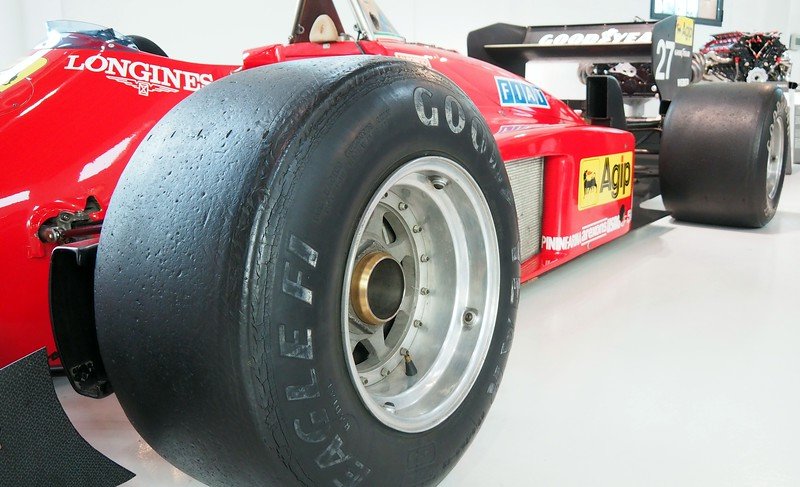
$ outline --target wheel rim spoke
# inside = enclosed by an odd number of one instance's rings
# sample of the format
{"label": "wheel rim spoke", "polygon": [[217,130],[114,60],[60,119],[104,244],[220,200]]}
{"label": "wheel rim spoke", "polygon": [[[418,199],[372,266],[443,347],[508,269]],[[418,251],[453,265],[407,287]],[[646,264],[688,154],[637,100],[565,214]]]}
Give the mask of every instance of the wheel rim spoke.
{"label": "wheel rim spoke", "polygon": [[408,257],[413,256],[413,248],[409,242],[398,242],[386,246],[386,250],[393,258],[399,262],[404,262],[402,261]]}
{"label": "wheel rim spoke", "polygon": [[368,336],[365,340],[361,342],[371,354],[377,357],[382,357],[386,355],[389,350],[386,343],[382,330],[379,330]]}
{"label": "wheel rim spoke", "polygon": [[386,244],[390,243],[385,226],[383,223],[383,219],[386,212],[379,207],[370,219],[365,229],[364,234],[365,239]]}

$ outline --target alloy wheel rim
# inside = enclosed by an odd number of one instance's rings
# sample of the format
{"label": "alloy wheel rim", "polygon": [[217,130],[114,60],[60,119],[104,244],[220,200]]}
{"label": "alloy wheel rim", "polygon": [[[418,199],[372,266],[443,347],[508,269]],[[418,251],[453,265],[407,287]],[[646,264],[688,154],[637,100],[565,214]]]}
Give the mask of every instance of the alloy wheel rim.
{"label": "alloy wheel rim", "polygon": [[[342,342],[349,373],[362,402],[379,421],[396,430],[411,433],[426,431],[445,421],[464,401],[478,377],[490,347],[499,305],[500,271],[498,240],[491,212],[481,189],[469,173],[455,161],[444,157],[428,156],[408,162],[388,177],[374,194],[360,220],[348,256],[342,299]],[[374,279],[364,270],[375,269],[375,260],[389,263],[386,268],[402,269],[403,279],[389,279],[395,287],[370,294],[372,285],[386,285],[383,279]],[[365,306],[381,308],[382,317],[363,312]]]}
{"label": "alloy wheel rim", "polygon": [[783,167],[785,136],[784,123],[782,119],[776,116],[774,123],[770,126],[770,137],[768,145],[767,159],[767,171],[766,186],[768,198],[773,200],[776,196]]}

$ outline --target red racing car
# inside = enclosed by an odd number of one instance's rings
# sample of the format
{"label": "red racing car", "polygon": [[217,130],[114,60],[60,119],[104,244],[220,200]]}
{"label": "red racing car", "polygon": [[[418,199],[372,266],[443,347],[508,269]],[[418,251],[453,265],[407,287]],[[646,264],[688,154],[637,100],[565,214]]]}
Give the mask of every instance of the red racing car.
{"label": "red racing car", "polygon": [[[626,128],[619,83],[609,76],[590,76],[587,107],[582,115],[519,76],[490,63],[426,45],[406,43],[373,0],[301,0],[289,43],[246,50],[242,66],[203,65],[170,59],[150,40],[87,24],[52,22],[48,42],[0,76],[0,222],[3,306],[0,310],[0,366],[46,346],[52,366],[61,364],[77,392],[100,399],[114,392],[134,426],[152,447],[174,465],[209,485],[429,485],[442,479],[463,453],[488,411],[501,378],[512,339],[520,284],[627,233],[633,221],[636,139]],[[661,125],[660,178],[665,205],[677,219],[758,228],[775,214],[788,158],[786,106],[779,88],[741,84],[678,87],[693,37],[692,21],[671,17],[629,44],[652,46],[666,117]]]}

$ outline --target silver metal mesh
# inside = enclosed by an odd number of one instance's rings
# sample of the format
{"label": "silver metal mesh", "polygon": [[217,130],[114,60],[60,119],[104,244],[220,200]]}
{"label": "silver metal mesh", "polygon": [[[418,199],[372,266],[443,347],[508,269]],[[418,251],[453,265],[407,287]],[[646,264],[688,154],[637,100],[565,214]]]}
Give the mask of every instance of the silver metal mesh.
{"label": "silver metal mesh", "polygon": [[520,257],[522,262],[538,254],[541,246],[543,203],[543,188],[544,158],[532,158],[508,162],[506,166],[515,200],[517,213],[520,238]]}

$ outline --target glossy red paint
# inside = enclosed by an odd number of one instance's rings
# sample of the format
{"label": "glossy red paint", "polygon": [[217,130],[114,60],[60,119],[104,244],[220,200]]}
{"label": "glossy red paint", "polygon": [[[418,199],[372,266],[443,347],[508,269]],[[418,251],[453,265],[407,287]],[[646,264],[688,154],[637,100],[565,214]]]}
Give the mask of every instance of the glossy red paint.
{"label": "glossy red paint", "polygon": [[[209,74],[215,79],[228,75],[235,66],[208,66],[165,59],[126,48],[102,44],[95,50],[50,50],[31,54],[46,59],[46,64],[25,80],[0,93],[0,174],[0,260],[3,269],[0,284],[0,367],[46,345],[51,355],[55,350],[50,324],[48,297],[49,259],[55,244],[45,244],[37,236],[38,229],[47,221],[65,211],[73,213],[85,209],[88,197],[95,197],[103,209],[89,215],[92,221],[101,221],[119,176],[135,150],[154,124],[176,104],[192,93],[184,84],[174,92],[157,92],[149,85],[146,97],[138,86],[129,86],[108,76],[119,75],[107,69],[97,72],[76,69],[93,56],[123,61],[140,62],[132,68],[141,71],[147,66],[161,66],[190,73]],[[95,57],[93,68],[100,68],[103,62]]]}
{"label": "glossy red paint", "polygon": [[[564,239],[599,221],[619,219],[621,207],[631,209],[631,197],[582,211],[578,209],[580,161],[584,158],[633,151],[634,139],[629,133],[586,125],[582,118],[558,100],[546,94],[549,108],[501,107],[496,77],[517,78],[511,73],[451,51],[393,41],[342,42],[324,45],[306,43],[269,46],[245,51],[243,67],[194,64],[155,56],[99,40],[88,48],[47,50],[32,54],[47,60],[45,65],[0,93],[0,175],[0,260],[4,269],[0,287],[0,367],[45,345],[51,354],[55,351],[51,332],[48,302],[49,257],[54,245],[43,243],[36,234],[41,226],[64,211],[75,213],[86,208],[87,198],[94,197],[102,209],[89,215],[91,221],[101,221],[120,174],[141,141],[166,112],[197,89],[236,70],[313,57],[352,55],[379,55],[397,57],[427,65],[457,83],[477,105],[495,135],[505,162],[534,157],[545,157],[544,236]],[[631,223],[627,212],[613,230],[590,242],[560,250],[546,249],[523,265],[523,282],[627,232]]]}
{"label": "glossy red paint", "polygon": [[[505,162],[527,158],[533,155],[545,158],[544,192],[541,253],[522,264],[521,280],[525,282],[542,274],[597,247],[623,235],[631,229],[632,189],[628,196],[612,203],[579,210],[578,193],[582,191],[580,165],[582,159],[634,151],[635,139],[629,132],[585,125],[564,126],[560,125],[542,126],[496,135]],[[608,231],[597,237],[587,237],[587,241],[570,248],[560,249],[546,244],[545,239],[565,239],[597,225],[605,225]],[[633,175],[633,164],[629,169]]]}

